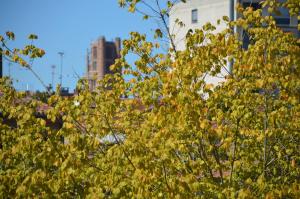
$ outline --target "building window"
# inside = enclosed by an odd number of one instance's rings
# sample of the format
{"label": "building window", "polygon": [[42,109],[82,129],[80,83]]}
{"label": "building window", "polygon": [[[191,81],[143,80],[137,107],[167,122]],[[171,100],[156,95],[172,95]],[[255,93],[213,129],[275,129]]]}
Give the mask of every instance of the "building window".
{"label": "building window", "polygon": [[96,71],[97,67],[97,62],[95,61],[93,61],[93,70]]}
{"label": "building window", "polygon": [[275,17],[276,24],[280,26],[282,25],[285,26],[289,26],[290,24],[290,18],[283,18]]}
{"label": "building window", "polygon": [[96,80],[90,80],[90,86],[91,90],[95,90],[96,86]]}
{"label": "building window", "polygon": [[97,47],[93,47],[93,58],[97,58]]}
{"label": "building window", "polygon": [[244,30],[243,39],[243,46],[242,44],[243,49],[246,49],[247,50],[250,43],[250,38],[249,34],[245,31]]}
{"label": "building window", "polygon": [[198,21],[198,10],[197,9],[193,9],[191,14],[192,16],[192,23],[197,23]]}
{"label": "building window", "polygon": [[259,3],[255,3],[245,2],[244,4],[243,2],[243,7],[244,9],[248,7],[252,7],[254,11],[255,10],[261,9],[261,4]]}

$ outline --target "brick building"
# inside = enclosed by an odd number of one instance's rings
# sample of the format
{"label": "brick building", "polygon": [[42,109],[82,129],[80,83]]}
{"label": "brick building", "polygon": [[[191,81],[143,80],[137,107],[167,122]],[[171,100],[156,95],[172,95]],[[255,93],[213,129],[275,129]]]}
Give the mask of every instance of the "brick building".
{"label": "brick building", "polygon": [[99,39],[91,44],[90,50],[88,50],[87,55],[87,69],[86,78],[88,79],[89,85],[91,90],[95,90],[97,81],[103,78],[106,74],[111,74],[112,72],[109,67],[112,65],[117,58],[120,58],[121,43],[121,39],[116,37],[115,41],[107,41],[106,42],[105,37],[100,37]]}

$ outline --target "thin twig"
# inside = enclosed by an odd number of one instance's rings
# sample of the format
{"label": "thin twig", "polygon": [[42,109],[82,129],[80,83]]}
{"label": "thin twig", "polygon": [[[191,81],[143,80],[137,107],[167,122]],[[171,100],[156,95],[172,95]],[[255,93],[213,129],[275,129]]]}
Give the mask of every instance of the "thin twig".
{"label": "thin twig", "polygon": [[113,135],[113,136],[117,143],[121,148],[125,156],[134,169],[136,170],[136,168],[132,161],[129,157],[129,156],[122,146],[121,147],[121,142],[120,144],[119,140],[116,135],[107,118],[105,114],[104,117],[104,118],[109,128]]}

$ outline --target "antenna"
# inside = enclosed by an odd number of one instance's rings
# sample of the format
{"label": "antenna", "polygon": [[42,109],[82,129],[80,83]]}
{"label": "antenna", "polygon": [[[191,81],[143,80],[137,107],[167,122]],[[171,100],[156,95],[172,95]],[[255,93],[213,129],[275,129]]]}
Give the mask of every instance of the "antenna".
{"label": "antenna", "polygon": [[60,59],[61,63],[59,64],[61,64],[60,77],[60,85],[62,89],[62,78],[63,64],[63,60],[64,52],[59,52],[58,53],[60,56],[61,61]]}

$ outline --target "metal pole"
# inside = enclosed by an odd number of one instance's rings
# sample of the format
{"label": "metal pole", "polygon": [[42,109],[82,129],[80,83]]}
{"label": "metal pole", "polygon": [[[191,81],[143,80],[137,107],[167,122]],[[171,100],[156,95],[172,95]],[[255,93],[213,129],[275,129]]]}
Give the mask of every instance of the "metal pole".
{"label": "metal pole", "polygon": [[[230,1],[229,4],[229,15],[230,21],[234,21],[235,20],[234,13],[234,3],[235,5],[234,1],[236,0],[228,0]],[[231,75],[233,71],[233,61],[230,61],[229,64],[229,71]],[[234,31],[235,31],[234,27],[233,30]]]}
{"label": "metal pole", "polygon": [[12,63],[10,61],[8,64],[8,75],[11,80],[11,67]]}
{"label": "metal pole", "polygon": [[4,77],[3,76],[3,67],[2,54],[2,50],[0,47],[0,78]]}
{"label": "metal pole", "polygon": [[229,18],[230,16],[230,21],[233,21],[234,19],[234,0],[230,0],[230,6],[229,4],[230,8],[229,7],[230,11],[230,15]]}
{"label": "metal pole", "polygon": [[62,89],[62,78],[63,64],[63,58],[64,52],[58,52],[59,56],[60,54],[61,62],[61,66],[60,70],[61,68],[60,73],[60,85]]}
{"label": "metal pole", "polygon": [[55,68],[57,66],[53,65],[51,66],[52,70],[52,90],[54,90],[54,82]]}

